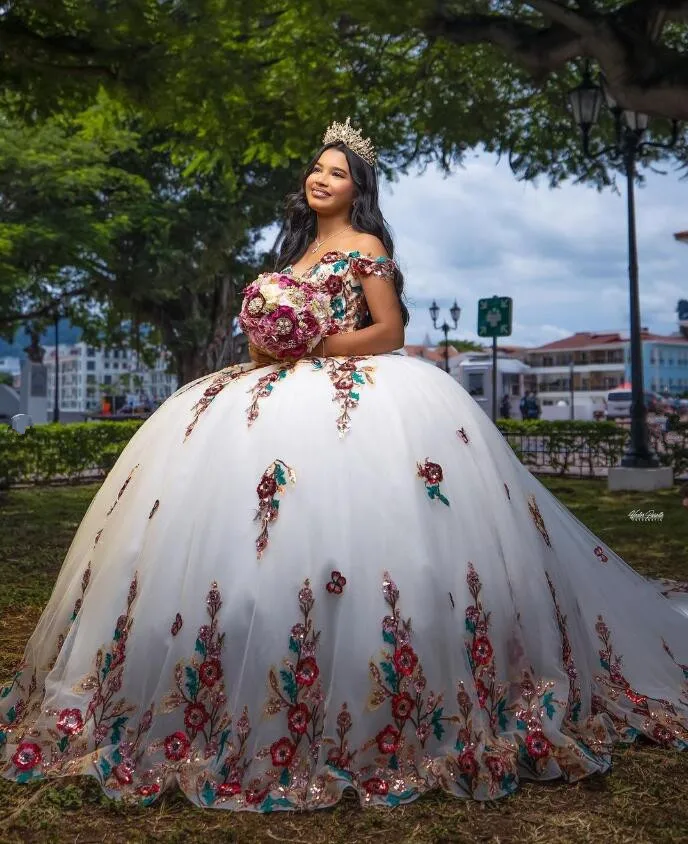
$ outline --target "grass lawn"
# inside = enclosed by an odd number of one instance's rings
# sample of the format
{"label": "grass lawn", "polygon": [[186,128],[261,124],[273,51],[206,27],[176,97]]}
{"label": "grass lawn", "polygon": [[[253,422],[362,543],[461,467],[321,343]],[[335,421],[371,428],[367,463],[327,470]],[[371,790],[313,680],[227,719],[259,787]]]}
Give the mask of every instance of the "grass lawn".
{"label": "grass lawn", "polygon": [[[320,844],[362,844],[382,842],[425,844],[458,844],[462,842],[635,842],[684,842],[688,840],[688,753],[667,752],[644,743],[616,751],[613,774],[590,778],[576,785],[522,785],[515,796],[487,805],[436,795],[427,796],[409,806],[392,810],[361,810],[354,800],[345,800],[336,809],[301,815],[277,813],[269,816],[196,809],[177,793],[166,796],[147,809],[124,808],[104,797],[93,779],[77,778],[32,786],[18,786],[0,779],[0,842],[201,842]],[[8,679],[39,616],[73,536],[97,485],[13,490],[0,498],[0,683]],[[650,494],[608,494],[605,482],[550,478],[545,484],[598,536],[642,573],[688,581],[688,513],[681,507],[677,489]],[[663,522],[636,522],[627,517],[631,510],[664,512]]]}

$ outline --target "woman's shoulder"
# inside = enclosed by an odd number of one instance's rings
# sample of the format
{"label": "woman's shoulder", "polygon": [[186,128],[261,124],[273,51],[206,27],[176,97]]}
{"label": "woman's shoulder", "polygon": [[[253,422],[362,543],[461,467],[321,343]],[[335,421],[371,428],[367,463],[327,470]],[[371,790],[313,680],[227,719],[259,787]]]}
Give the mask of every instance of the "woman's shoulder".
{"label": "woman's shoulder", "polygon": [[360,252],[362,256],[369,256],[375,258],[388,258],[389,256],[385,246],[379,238],[369,233],[356,233],[350,240],[351,247],[349,252]]}

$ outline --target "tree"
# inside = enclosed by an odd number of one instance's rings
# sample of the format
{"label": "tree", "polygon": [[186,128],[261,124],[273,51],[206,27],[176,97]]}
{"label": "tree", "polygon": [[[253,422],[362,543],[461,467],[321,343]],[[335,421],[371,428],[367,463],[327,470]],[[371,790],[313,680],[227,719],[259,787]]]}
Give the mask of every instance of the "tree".
{"label": "tree", "polygon": [[[486,351],[485,347],[473,341],[467,340],[449,340],[447,345],[451,346],[460,352],[482,352]],[[441,340],[437,345],[441,347],[445,345],[445,341]]]}
{"label": "tree", "polygon": [[0,330],[9,339],[21,321],[34,339],[27,354],[40,361],[39,336],[59,312],[84,330],[83,339],[91,344],[131,345],[149,363],[156,357],[161,343],[168,349],[181,382],[220,367],[226,360],[243,285],[261,269],[265,257],[258,247],[262,230],[276,219],[283,196],[296,180],[295,170],[251,163],[229,167],[221,160],[196,167],[192,150],[184,156],[174,131],[142,131],[143,120],[119,107],[102,92],[96,104],[73,117],[57,115],[30,126],[4,115],[5,132],[0,139]]}
{"label": "tree", "polygon": [[112,163],[114,154],[131,148],[136,142],[136,135],[124,127],[116,105],[102,95],[93,105],[73,118],[58,114],[45,121],[30,123],[11,117],[5,108],[0,114],[0,333],[11,341],[19,320],[29,327],[36,348],[38,337],[57,315],[69,316],[80,302],[111,282],[104,269],[112,255],[113,241],[116,234],[128,226],[132,207],[146,195],[147,185],[140,177],[126,172]]}
{"label": "tree", "polygon": [[220,157],[231,166],[236,162],[285,166],[309,156],[326,121],[350,113],[375,138],[386,173],[438,159],[446,168],[460,161],[467,150],[477,147],[509,155],[518,176],[529,179],[546,172],[553,184],[572,175],[605,181],[584,159],[565,104],[565,93],[577,82],[576,60],[591,58],[604,72],[619,103],[663,119],[653,127],[660,136],[669,134],[668,120],[688,117],[688,0],[329,0],[268,0],[258,5],[229,0],[6,0],[0,27],[0,86],[19,93],[24,112],[82,105],[103,84],[114,98],[135,106],[150,124],[175,131],[186,155],[192,148],[195,166],[211,166]]}
{"label": "tree", "polygon": [[498,48],[510,62],[526,71],[537,84],[553,74],[563,71],[571,61],[583,58],[594,59],[604,74],[615,99],[625,108],[664,118],[688,120],[688,4],[687,0],[532,0],[528,2],[455,2],[440,0],[422,22],[423,31],[432,38],[441,38],[459,47],[480,44],[491,44]]}

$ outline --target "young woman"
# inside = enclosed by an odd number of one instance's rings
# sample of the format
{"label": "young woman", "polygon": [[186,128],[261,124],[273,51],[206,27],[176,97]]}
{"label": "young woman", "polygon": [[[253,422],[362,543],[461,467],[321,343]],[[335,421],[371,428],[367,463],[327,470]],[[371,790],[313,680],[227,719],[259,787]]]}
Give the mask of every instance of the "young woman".
{"label": "young woman", "polygon": [[402,346],[407,313],[393,243],[380,212],[372,147],[348,122],[332,126],[289,207],[277,269],[293,281],[327,292],[334,331],[302,360],[277,363],[254,349],[255,363],[220,371],[181,388],[136,433],[95,497],[74,538],[51,597],[18,670],[0,697],[0,752],[4,775],[19,782],[80,773],[96,776],[109,795],[150,803],[175,782],[196,805],[236,810],[308,809],[332,805],[352,786],[363,803],[402,804],[433,788],[480,800],[509,795],[523,778],[576,780],[609,769],[612,744],[642,736],[667,748],[688,745],[688,617],[593,535],[529,474],[472,398],[441,370],[391,352]]}

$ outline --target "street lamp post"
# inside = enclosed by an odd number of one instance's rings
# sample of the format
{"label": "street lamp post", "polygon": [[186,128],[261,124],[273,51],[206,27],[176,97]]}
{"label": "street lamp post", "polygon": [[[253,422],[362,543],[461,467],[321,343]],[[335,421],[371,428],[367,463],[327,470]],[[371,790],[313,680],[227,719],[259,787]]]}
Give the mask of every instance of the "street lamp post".
{"label": "street lamp post", "polygon": [[[678,124],[674,120],[671,143],[666,144],[645,141],[643,137],[649,122],[648,115],[624,109],[616,103],[603,79],[601,87],[592,81],[588,62],[586,64],[583,81],[568,94],[574,119],[581,131],[583,151],[587,158],[596,159],[606,155],[623,164],[627,180],[630,322],[631,370],[632,403],[631,408],[631,428],[629,444],[621,462],[622,467],[635,468],[654,468],[660,465],[658,459],[650,447],[644,396],[637,246],[634,191],[637,161],[648,148],[670,149],[675,146],[678,136]],[[593,152],[590,147],[590,130],[598,122],[603,99],[613,115],[615,128],[615,143]]]}
{"label": "street lamp post", "polygon": [[[439,328],[444,334],[444,348],[445,370],[448,374],[450,371],[449,367],[448,334],[451,328],[445,320]],[[450,314],[454,324],[453,328],[457,329],[461,311],[456,300],[450,309]],[[439,307],[434,299],[429,309],[434,328],[437,329],[437,321],[439,314]]]}
{"label": "street lamp post", "polygon": [[59,349],[59,313],[57,313],[54,318],[55,344],[55,383],[54,396],[53,419],[53,423],[58,423],[60,419],[59,400],[59,384],[60,372]]}
{"label": "street lamp post", "polygon": [[573,357],[572,357],[569,368],[569,372],[570,404],[570,420],[575,420],[574,397],[574,377],[575,373]]}

